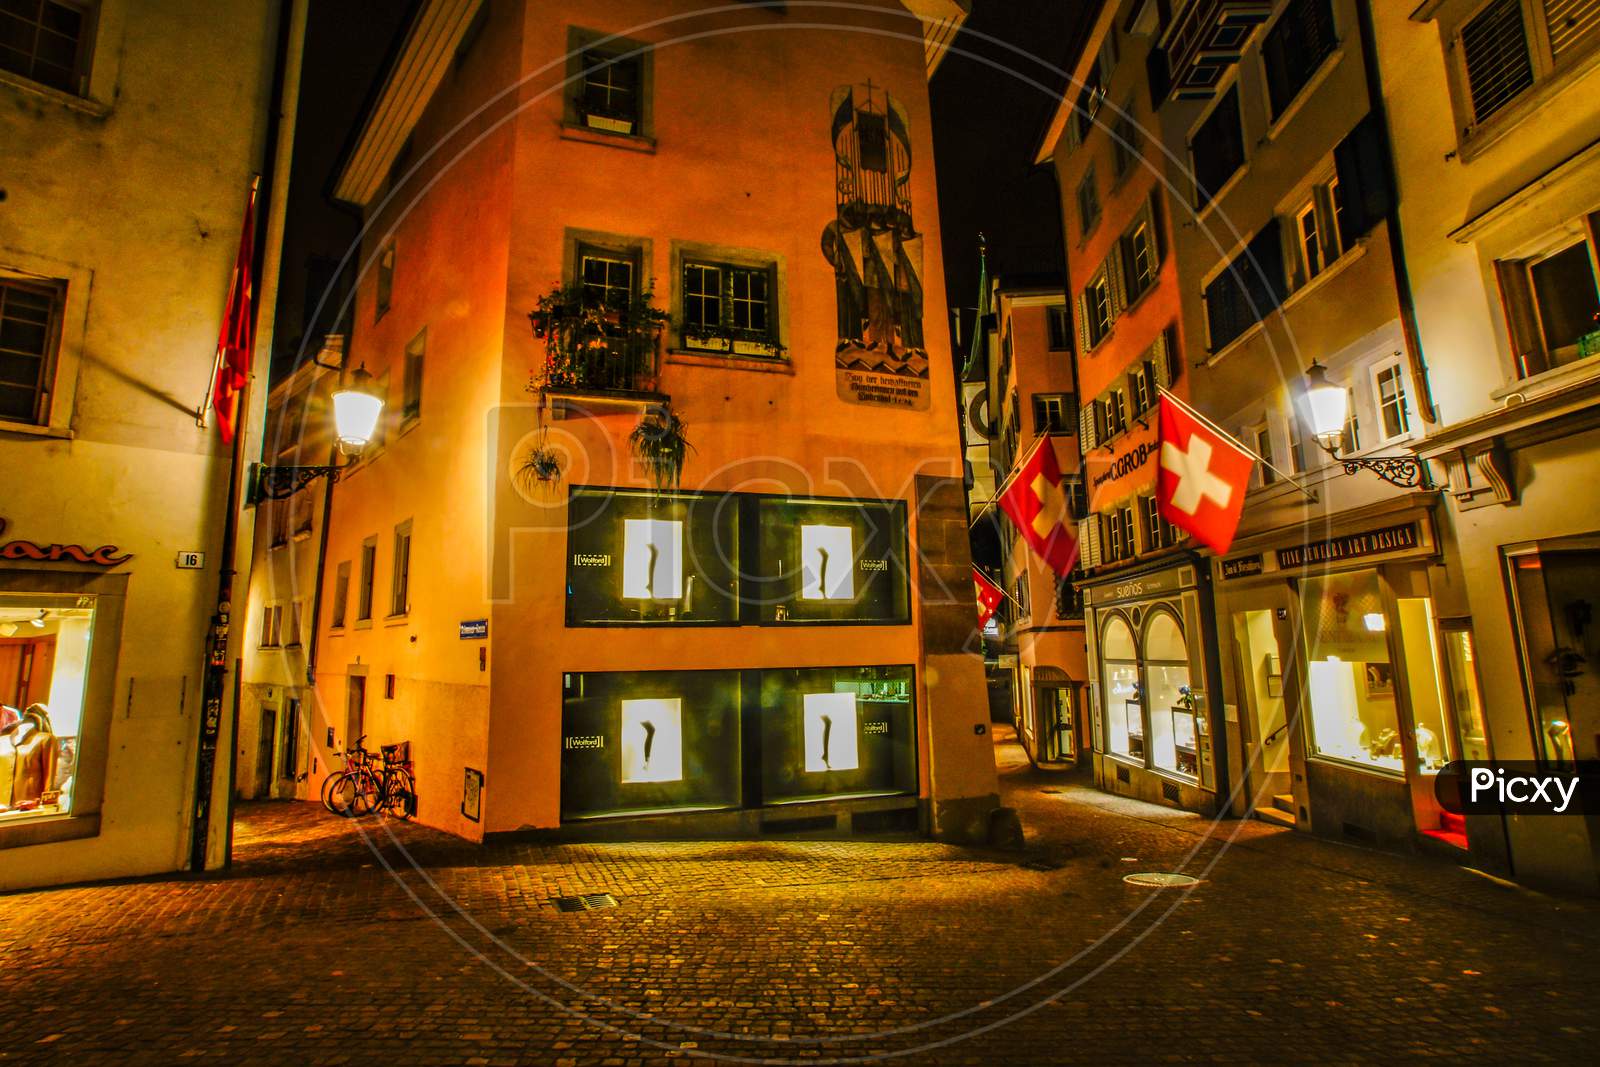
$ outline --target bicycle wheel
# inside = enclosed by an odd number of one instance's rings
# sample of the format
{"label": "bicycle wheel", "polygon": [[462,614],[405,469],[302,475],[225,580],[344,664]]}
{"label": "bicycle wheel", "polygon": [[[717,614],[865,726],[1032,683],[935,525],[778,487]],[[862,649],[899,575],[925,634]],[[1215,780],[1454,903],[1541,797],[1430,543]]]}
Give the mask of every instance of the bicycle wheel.
{"label": "bicycle wheel", "polygon": [[367,815],[374,811],[380,801],[380,787],[374,775],[364,768],[353,771],[343,772],[333,787],[330,798],[333,812],[347,818],[352,818]]}
{"label": "bicycle wheel", "polygon": [[414,817],[416,812],[416,801],[415,784],[412,774],[403,768],[394,768],[385,775],[384,810],[404,818]]}
{"label": "bicycle wheel", "polygon": [[324,778],[320,793],[321,802],[328,811],[335,814],[344,814],[334,807],[333,794],[340,780],[347,775],[347,771],[341,770],[332,773]]}

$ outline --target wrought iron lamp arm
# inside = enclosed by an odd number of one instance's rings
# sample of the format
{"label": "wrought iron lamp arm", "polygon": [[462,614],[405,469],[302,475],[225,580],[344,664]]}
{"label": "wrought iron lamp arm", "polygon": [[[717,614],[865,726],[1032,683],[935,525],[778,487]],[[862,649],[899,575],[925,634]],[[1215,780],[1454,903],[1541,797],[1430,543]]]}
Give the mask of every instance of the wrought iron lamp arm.
{"label": "wrought iron lamp arm", "polygon": [[266,500],[279,500],[288,498],[320,478],[325,477],[336,483],[344,467],[335,463],[326,465],[288,465],[278,466],[262,464],[252,464],[248,481],[248,499],[252,504]]}
{"label": "wrought iron lamp arm", "polygon": [[1386,482],[1407,489],[1418,488],[1429,489],[1434,487],[1425,462],[1419,458],[1407,456],[1392,456],[1359,458],[1343,457],[1338,455],[1337,447],[1318,440],[1318,444],[1336,462],[1341,464],[1346,475],[1353,475],[1362,470],[1371,471]]}

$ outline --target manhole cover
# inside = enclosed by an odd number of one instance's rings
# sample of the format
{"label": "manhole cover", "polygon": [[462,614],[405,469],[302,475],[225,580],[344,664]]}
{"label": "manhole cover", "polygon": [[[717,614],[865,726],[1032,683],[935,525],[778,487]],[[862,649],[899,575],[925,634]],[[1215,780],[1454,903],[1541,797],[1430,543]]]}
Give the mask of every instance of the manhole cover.
{"label": "manhole cover", "polygon": [[1023,861],[1018,866],[1026,870],[1043,872],[1059,870],[1064,866],[1061,862],[1049,859],[1040,858]]}
{"label": "manhole cover", "polygon": [[1125,876],[1123,880],[1129,884],[1158,888],[1178,888],[1196,885],[1199,880],[1188,875],[1160,872],[1142,872]]}
{"label": "manhole cover", "polygon": [[553,898],[555,905],[560,912],[576,912],[616,907],[619,903],[611,894],[607,893],[573,896],[566,896]]}

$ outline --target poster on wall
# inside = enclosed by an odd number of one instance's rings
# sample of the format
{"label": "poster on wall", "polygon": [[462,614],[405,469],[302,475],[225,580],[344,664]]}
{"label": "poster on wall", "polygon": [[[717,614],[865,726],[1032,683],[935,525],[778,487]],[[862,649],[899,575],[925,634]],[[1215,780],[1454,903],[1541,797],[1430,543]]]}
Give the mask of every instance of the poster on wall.
{"label": "poster on wall", "polygon": [[811,693],[803,697],[804,770],[809,773],[856,770],[859,766],[856,696],[852,693]]}
{"label": "poster on wall", "polygon": [[624,525],[623,592],[625,598],[655,600],[681,600],[683,587],[683,522],[674,520],[626,519]]}
{"label": "poster on wall", "polygon": [[621,783],[626,784],[675,782],[683,780],[682,698],[625,699],[621,703]]}
{"label": "poster on wall", "polygon": [[923,300],[921,235],[914,228],[910,192],[911,140],[907,115],[884,89],[869,83],[835,88],[830,101],[831,135],[835,156],[836,217],[823,228],[821,249],[835,273],[838,334],[836,350],[836,388],[839,398],[851,403],[921,410],[929,408],[929,362],[922,331]]}
{"label": "poster on wall", "polygon": [[461,809],[463,815],[470,820],[476,822],[481,821],[481,799],[484,780],[483,772],[470,768],[465,768],[463,799]]}
{"label": "poster on wall", "polygon": [[853,532],[850,526],[806,525],[801,528],[802,586],[801,597],[810,600],[851,600],[854,595],[854,567]]}

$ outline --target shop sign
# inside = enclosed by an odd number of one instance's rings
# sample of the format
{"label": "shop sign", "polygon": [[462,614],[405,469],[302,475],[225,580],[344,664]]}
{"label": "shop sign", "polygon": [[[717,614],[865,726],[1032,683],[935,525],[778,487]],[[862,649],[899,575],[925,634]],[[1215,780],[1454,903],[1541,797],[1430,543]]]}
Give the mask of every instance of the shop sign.
{"label": "shop sign", "polygon": [[1178,570],[1169,570],[1116,583],[1085,588],[1085,600],[1090,603],[1103,603],[1151,596],[1170,592],[1179,586],[1179,574]]}
{"label": "shop sign", "polygon": [[1417,523],[1412,522],[1347,536],[1276,550],[1279,568],[1293,568],[1315,563],[1328,563],[1418,548],[1419,534]]}
{"label": "shop sign", "polygon": [[1264,565],[1263,556],[1259,553],[1224,559],[1221,564],[1223,579],[1232,579],[1263,574]]}
{"label": "shop sign", "polygon": [[[116,545],[105,545],[92,549],[76,544],[44,544],[18,539],[0,545],[0,559],[42,562],[73,562],[104,567],[115,567],[132,559],[132,553],[121,553]],[[8,521],[0,517],[0,534],[4,533]]]}
{"label": "shop sign", "polygon": [[889,732],[889,723],[885,720],[873,720],[864,723],[862,729],[863,735],[887,735]]}
{"label": "shop sign", "polygon": [[884,572],[888,570],[888,561],[885,559],[870,559],[864,558],[859,561],[859,569],[864,572]]}
{"label": "shop sign", "polygon": [[1137,489],[1151,483],[1154,477],[1153,466],[1159,454],[1160,444],[1154,426],[1136,425],[1118,438],[1110,452],[1105,447],[1092,450],[1082,463],[1087,484],[1090,510],[1098,512],[1121,500]]}
{"label": "shop sign", "polygon": [[461,640],[477,640],[486,639],[488,634],[488,620],[483,618],[478,620],[464,620],[459,623],[459,636]]}
{"label": "shop sign", "polygon": [[574,566],[583,567],[609,567],[612,563],[612,556],[608,553],[574,553],[572,558]]}
{"label": "shop sign", "polygon": [[593,750],[604,749],[604,735],[575,735],[564,738],[564,747],[568,750]]}

